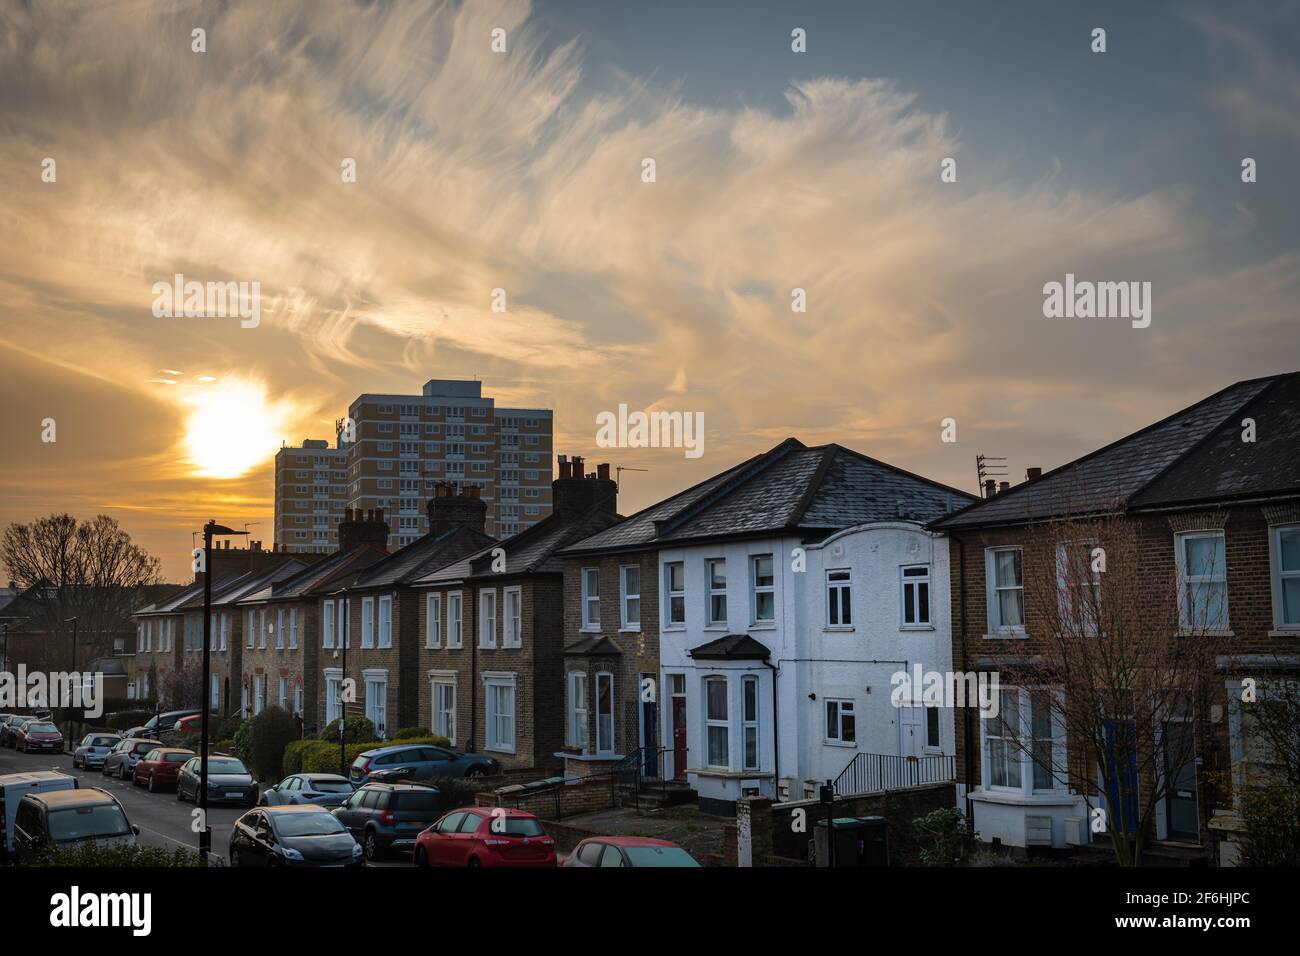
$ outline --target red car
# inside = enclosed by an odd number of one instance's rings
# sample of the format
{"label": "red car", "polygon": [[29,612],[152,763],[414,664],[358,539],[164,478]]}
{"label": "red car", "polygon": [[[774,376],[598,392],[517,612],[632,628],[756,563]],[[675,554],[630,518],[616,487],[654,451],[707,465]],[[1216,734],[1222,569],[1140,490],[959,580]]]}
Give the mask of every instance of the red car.
{"label": "red car", "polygon": [[539,820],[532,814],[515,809],[470,807],[451,811],[418,835],[413,853],[415,865],[421,866],[478,867],[556,867],[557,861],[554,840],[546,834]]}
{"label": "red car", "polygon": [[584,839],[566,859],[564,867],[632,867],[636,868],[699,867],[699,863],[682,848],[671,842],[653,838],[634,836],[603,836]]}
{"label": "red car", "polygon": [[181,767],[186,761],[195,756],[195,752],[187,749],[167,748],[156,748],[146,753],[136,764],[132,776],[133,783],[138,786],[144,784],[152,794],[165,786],[174,787]]}
{"label": "red car", "polygon": [[202,716],[197,714],[184,717],[177,721],[175,725],[174,730],[181,733],[190,734],[198,734],[201,730],[201,724]]}
{"label": "red car", "polygon": [[15,749],[24,753],[44,751],[51,752],[62,752],[64,744],[63,735],[51,721],[40,719],[32,719],[20,724],[14,736]]}

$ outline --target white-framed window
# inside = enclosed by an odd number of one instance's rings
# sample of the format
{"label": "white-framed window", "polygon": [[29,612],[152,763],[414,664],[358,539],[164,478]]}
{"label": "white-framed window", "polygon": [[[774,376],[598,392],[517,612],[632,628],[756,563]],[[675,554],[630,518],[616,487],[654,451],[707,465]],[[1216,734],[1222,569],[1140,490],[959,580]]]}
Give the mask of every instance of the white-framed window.
{"label": "white-framed window", "polygon": [[600,613],[599,568],[583,568],[581,574],[581,595],[583,612],[582,627],[587,630],[600,630]]}
{"label": "white-framed window", "polygon": [[386,738],[387,722],[387,708],[388,676],[386,671],[363,671],[365,691],[365,715],[374,725],[382,740]]}
{"label": "white-framed window", "polygon": [[453,746],[456,740],[456,684],[453,677],[436,677],[432,678],[432,728],[435,734],[446,737]]}
{"label": "white-framed window", "polygon": [[254,690],[253,715],[255,716],[261,713],[266,704],[267,678],[266,674],[258,674],[254,676]]}
{"label": "white-framed window", "polygon": [[756,555],[750,557],[751,611],[751,624],[762,624],[775,622],[774,558],[772,554]]}
{"label": "white-framed window", "polygon": [[210,709],[215,710],[220,709],[221,699],[221,677],[214,673],[211,677],[210,704]]}
{"label": "white-framed window", "polygon": [[280,676],[278,683],[278,704],[281,709],[288,710],[289,679],[284,676]]}
{"label": "white-framed window", "polygon": [[504,601],[503,633],[502,638],[504,647],[519,648],[522,644],[522,587],[510,587],[503,589]]}
{"label": "white-framed window", "polygon": [[256,626],[256,612],[250,609],[245,612],[244,619],[245,643],[247,648],[251,648],[255,647]]}
{"label": "white-framed window", "polygon": [[986,568],[988,623],[990,633],[1023,633],[1025,625],[1022,562],[1022,550],[1018,547],[999,547],[986,550]]}
{"label": "white-framed window", "polygon": [[825,738],[828,743],[851,745],[856,745],[856,717],[855,700],[827,698],[824,702],[825,722]]}
{"label": "white-framed window", "polygon": [[361,623],[362,627],[361,648],[374,648],[374,599],[370,597],[363,597],[361,604]]}
{"label": "white-framed window", "polygon": [[584,672],[574,671],[569,673],[568,684],[568,703],[569,707],[567,743],[580,748],[585,752],[588,746],[588,717],[587,676]]}
{"label": "white-framed window", "polygon": [[326,724],[331,723],[339,718],[341,711],[342,673],[341,669],[327,668],[325,672],[325,698]]}
{"label": "white-framed window", "polygon": [[1065,736],[1061,716],[1062,699],[1059,692],[1031,692],[1028,688],[999,687],[997,715],[981,718],[983,782],[986,788],[1031,793],[1058,792],[1066,786],[1055,771],[1065,764]]}
{"label": "white-framed window", "polygon": [[709,594],[707,624],[711,626],[716,625],[727,625],[726,563],[724,558],[706,559],[706,579],[708,586]]}
{"label": "white-framed window", "polygon": [[852,590],[851,571],[847,569],[831,569],[826,571],[827,627],[851,627],[853,623],[852,614]]}
{"label": "white-framed window", "polygon": [[620,627],[625,630],[640,630],[640,567],[635,565],[620,566]]}
{"label": "white-framed window", "polygon": [[293,712],[296,714],[303,715],[303,687],[299,684],[294,687]]}
{"label": "white-framed window", "polygon": [[705,710],[706,754],[706,762],[709,767],[730,769],[728,685],[726,678],[721,676],[704,677],[703,686]]}
{"label": "white-framed window", "polygon": [[448,597],[448,626],[447,647],[452,648],[461,648],[463,644],[462,626],[463,622],[463,600],[461,592],[449,592]]}
{"label": "white-framed window", "polygon": [[614,731],[615,726],[614,717],[615,700],[614,695],[614,674],[606,672],[595,674],[596,734],[596,752],[601,755],[615,752]]}
{"label": "white-framed window", "polygon": [[340,647],[350,648],[350,598],[341,598],[337,603],[336,639]]}
{"label": "white-framed window", "polygon": [[292,606],[289,610],[289,649],[298,649],[299,636],[297,608]]}
{"label": "white-framed window", "polygon": [[335,644],[335,602],[331,600],[326,600],[323,605],[322,623],[323,627],[323,648],[333,648]]}
{"label": "white-framed window", "polygon": [[440,594],[431,593],[426,596],[426,647],[437,648],[441,646],[441,613],[442,603]]}
{"label": "white-framed window", "polygon": [[392,648],[392,595],[379,596],[378,603],[378,648]]}
{"label": "white-framed window", "polygon": [[284,608],[276,608],[275,647],[278,649],[284,649],[285,645],[284,614]]}
{"label": "white-framed window", "polygon": [[759,770],[759,751],[760,742],[759,735],[759,700],[758,696],[759,682],[757,676],[745,676],[742,680],[742,770]]}
{"label": "white-framed window", "polygon": [[1092,551],[1095,543],[1084,541],[1065,541],[1057,544],[1057,569],[1058,611],[1062,627],[1068,630],[1081,630],[1085,632],[1095,632],[1099,624],[1098,615],[1101,597],[1101,577],[1099,572],[1093,569]]}
{"label": "white-framed window", "polygon": [[511,753],[515,753],[515,680],[513,675],[502,676],[484,675],[486,696],[485,723],[486,750]]}
{"label": "white-framed window", "polygon": [[1225,538],[1223,530],[1184,532],[1176,536],[1177,551],[1176,558],[1179,581],[1179,602],[1180,624],[1183,628],[1213,631],[1227,631],[1229,626],[1226,572]]}
{"label": "white-framed window", "polygon": [[259,637],[258,646],[263,649],[268,646],[268,635],[271,624],[268,618],[268,610],[264,608],[259,611]]}
{"label": "white-framed window", "polygon": [[1300,629],[1300,524],[1271,527],[1272,551],[1273,587],[1275,598],[1275,626],[1280,629]]}
{"label": "white-framed window", "polygon": [[479,648],[496,648],[496,593],[494,589],[481,589],[479,593],[478,615],[479,631]]}
{"label": "white-framed window", "polygon": [[941,751],[941,712],[939,707],[925,707],[926,727],[925,746],[927,750]]}
{"label": "white-framed window", "polygon": [[685,592],[684,563],[680,561],[664,563],[664,582],[665,602],[664,615],[665,627],[685,626]]}
{"label": "white-framed window", "polygon": [[225,653],[229,648],[229,642],[231,630],[231,616],[230,612],[223,612],[220,624],[220,650]]}
{"label": "white-framed window", "polygon": [[930,593],[930,567],[926,564],[905,566],[900,568],[900,594],[901,598],[900,623],[902,627],[927,627],[931,624]]}

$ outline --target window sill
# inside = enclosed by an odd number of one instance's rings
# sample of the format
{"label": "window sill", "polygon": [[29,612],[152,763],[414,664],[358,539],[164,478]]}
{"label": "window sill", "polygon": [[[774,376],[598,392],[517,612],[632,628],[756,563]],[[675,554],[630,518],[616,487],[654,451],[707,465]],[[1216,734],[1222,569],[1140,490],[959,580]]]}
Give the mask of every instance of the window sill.
{"label": "window sill", "polygon": [[1082,798],[1064,791],[1028,793],[1022,790],[1004,789],[988,789],[982,787],[969,793],[969,798],[974,802],[1009,805],[1054,806],[1075,806]]}
{"label": "window sill", "polygon": [[982,637],[986,640],[1024,640],[1028,639],[1027,631],[1021,629],[985,633]]}
{"label": "window sill", "polygon": [[850,633],[855,632],[856,628],[851,625],[846,626],[842,625],[828,625],[823,627],[823,632],[834,633]]}
{"label": "window sill", "polygon": [[752,631],[759,630],[777,630],[777,625],[775,621],[769,622],[756,622],[749,625],[748,630]]}
{"label": "window sill", "polygon": [[588,625],[584,625],[579,628],[580,633],[600,633],[602,629],[598,626]]}
{"label": "window sill", "polygon": [[706,625],[703,629],[705,631],[720,632],[724,632],[728,631],[728,625],[724,622],[720,623],[714,622]]}
{"label": "window sill", "polygon": [[501,747],[485,746],[484,751],[488,753],[498,753],[511,756],[515,756],[517,752],[515,748],[509,748],[509,749]]}
{"label": "window sill", "polygon": [[1175,637],[1195,637],[1232,638],[1236,636],[1234,631],[1230,630],[1213,630],[1193,631],[1181,629],[1175,633]]}
{"label": "window sill", "polygon": [[848,749],[856,749],[857,746],[856,741],[849,742],[837,740],[823,739],[823,745]]}
{"label": "window sill", "polygon": [[1300,638],[1300,628],[1293,628],[1287,628],[1271,630],[1267,632],[1266,636],[1270,638]]}
{"label": "window sill", "polygon": [[933,632],[937,629],[932,625],[900,625],[900,630],[910,632]]}
{"label": "window sill", "polygon": [[687,628],[684,623],[680,623],[660,628],[662,633],[681,632],[685,632]]}
{"label": "window sill", "polygon": [[639,625],[635,626],[624,626],[620,627],[618,633],[640,633],[642,629]]}

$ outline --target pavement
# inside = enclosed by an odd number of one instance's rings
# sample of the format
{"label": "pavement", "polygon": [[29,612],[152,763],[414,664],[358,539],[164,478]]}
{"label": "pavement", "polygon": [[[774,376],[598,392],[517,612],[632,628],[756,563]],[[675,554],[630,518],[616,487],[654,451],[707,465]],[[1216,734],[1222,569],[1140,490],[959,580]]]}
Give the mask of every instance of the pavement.
{"label": "pavement", "polygon": [[[181,847],[197,851],[199,835],[190,828],[195,805],[191,802],[179,802],[172,788],[158,794],[149,794],[146,789],[112,777],[106,777],[98,770],[73,770],[71,754],[26,754],[7,748],[0,748],[0,774],[46,770],[55,770],[78,778],[80,787],[98,787],[111,793],[120,801],[131,823],[141,828],[139,839],[142,844],[172,850]],[[214,805],[208,809],[208,818],[212,833],[212,854],[228,862],[230,838],[234,822],[247,810],[243,807]],[[410,860],[400,857],[387,857],[374,866],[410,866]]]}

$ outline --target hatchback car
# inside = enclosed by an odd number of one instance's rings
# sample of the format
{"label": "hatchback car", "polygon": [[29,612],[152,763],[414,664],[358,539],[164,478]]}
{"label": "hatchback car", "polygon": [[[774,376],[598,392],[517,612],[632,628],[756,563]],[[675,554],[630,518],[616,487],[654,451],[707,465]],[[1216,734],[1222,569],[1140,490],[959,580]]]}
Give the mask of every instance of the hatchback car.
{"label": "hatchback car", "polygon": [[[223,754],[211,754],[209,758],[207,786],[207,803],[236,803],[250,808],[256,805],[260,793],[256,780],[241,760],[232,756]],[[183,764],[176,779],[176,794],[178,802],[190,799],[198,802],[201,780],[202,757],[194,756]]]}
{"label": "hatchback car", "polygon": [[326,809],[312,805],[260,807],[245,814],[236,821],[231,832],[229,858],[231,867],[293,866],[298,867],[348,867],[365,865],[363,850],[340,821]]}
{"label": "hatchback car", "polygon": [[372,774],[382,773],[386,782],[403,782],[452,777],[474,777],[498,774],[501,767],[496,760],[485,755],[460,752],[430,745],[395,745],[364,752],[358,756],[349,770],[349,778],[356,786],[369,781]]}
{"label": "hatchback car", "polygon": [[291,775],[263,792],[258,805],[267,806],[312,804],[328,808],[340,807],[353,792],[354,788],[346,778],[335,774],[301,773]]}
{"label": "hatchback car", "polygon": [[557,864],[555,840],[547,835],[539,820],[533,814],[514,809],[473,807],[452,811],[418,836],[413,856],[416,866],[554,868]]}
{"label": "hatchback car", "polygon": [[85,736],[73,752],[73,768],[90,769],[101,768],[107,756],[123,739],[117,734],[99,733],[90,733]]}
{"label": "hatchback car", "polygon": [[437,802],[439,792],[436,788],[419,785],[370,783],[357,790],[333,812],[362,845],[367,859],[373,861],[389,850],[412,850],[419,833],[439,817]]}
{"label": "hatchback car", "polygon": [[146,753],[135,765],[132,776],[133,785],[145,785],[150,793],[155,793],[166,787],[175,787],[181,765],[195,756],[195,752],[187,749],[171,748],[156,748]]}
{"label": "hatchback car", "polygon": [[197,708],[164,712],[156,715],[143,725],[127,730],[124,735],[129,738],[152,738],[162,732],[174,729],[176,725],[182,718],[201,713]]}
{"label": "hatchback car", "polygon": [[10,715],[0,722],[0,746],[14,747],[14,734],[18,726],[25,721],[33,718],[29,715]]}
{"label": "hatchback car", "polygon": [[45,719],[33,719],[22,722],[15,734],[15,748],[22,753],[45,752],[62,752],[64,744],[64,737],[55,724]]}
{"label": "hatchback car", "polygon": [[588,838],[580,842],[563,864],[567,867],[602,867],[665,868],[676,867],[697,868],[701,865],[686,851],[677,845],[668,841],[636,836],[610,836]]}
{"label": "hatchback car", "polygon": [[98,788],[79,788],[26,794],[16,810],[13,828],[14,853],[18,858],[44,848],[62,849],[90,842],[101,844],[136,844],[139,828],[131,825],[121,804],[110,793]]}
{"label": "hatchback car", "polygon": [[102,774],[106,776],[116,776],[123,781],[132,779],[134,768],[139,759],[152,750],[163,746],[160,741],[149,739],[123,739],[107,755],[101,768]]}

